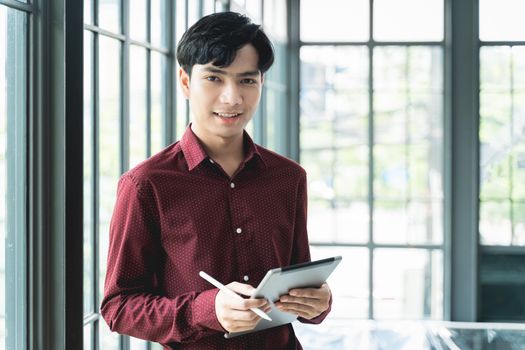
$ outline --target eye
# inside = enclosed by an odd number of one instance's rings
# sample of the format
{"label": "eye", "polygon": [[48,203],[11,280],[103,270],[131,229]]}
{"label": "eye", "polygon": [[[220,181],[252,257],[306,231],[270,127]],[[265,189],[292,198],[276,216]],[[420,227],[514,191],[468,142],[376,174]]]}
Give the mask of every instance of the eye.
{"label": "eye", "polygon": [[248,78],[244,79],[241,82],[241,83],[246,84],[255,84],[258,82],[254,79]]}
{"label": "eye", "polygon": [[215,82],[221,80],[216,76],[209,76],[205,78],[207,79],[207,80],[211,82]]}

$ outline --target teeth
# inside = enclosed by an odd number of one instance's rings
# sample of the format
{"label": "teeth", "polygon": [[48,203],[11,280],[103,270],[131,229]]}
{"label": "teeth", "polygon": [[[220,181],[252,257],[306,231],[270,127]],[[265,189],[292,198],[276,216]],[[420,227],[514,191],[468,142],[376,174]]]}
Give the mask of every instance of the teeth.
{"label": "teeth", "polygon": [[241,113],[232,113],[234,114],[228,113],[219,113],[215,112],[215,114],[221,117],[226,118],[232,118],[237,116]]}

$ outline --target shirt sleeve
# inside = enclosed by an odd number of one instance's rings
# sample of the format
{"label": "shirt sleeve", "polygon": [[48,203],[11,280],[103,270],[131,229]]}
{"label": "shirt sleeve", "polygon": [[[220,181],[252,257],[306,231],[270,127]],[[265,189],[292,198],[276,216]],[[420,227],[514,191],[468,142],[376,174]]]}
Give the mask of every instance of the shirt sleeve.
{"label": "shirt sleeve", "polygon": [[120,179],[117,192],[117,199],[110,226],[110,236],[104,292],[104,296],[101,305],[101,314],[112,331],[164,344],[175,342],[190,342],[224,331],[217,319],[215,312],[215,299],[218,289],[187,293],[171,298],[162,295],[158,287],[157,272],[161,267],[159,261],[161,255],[159,220],[152,191],[148,191],[146,186],[140,186],[131,175],[127,174]]}
{"label": "shirt sleeve", "polygon": [[[292,255],[292,264],[294,264],[311,261],[307,231],[307,205],[308,201],[307,194],[307,188],[306,173],[303,169],[302,175],[299,181],[297,193],[297,204],[294,228],[294,251]],[[319,324],[324,320],[331,310],[332,301],[332,297],[331,295],[328,309],[315,318],[309,320],[301,317],[297,319],[303,323]]]}

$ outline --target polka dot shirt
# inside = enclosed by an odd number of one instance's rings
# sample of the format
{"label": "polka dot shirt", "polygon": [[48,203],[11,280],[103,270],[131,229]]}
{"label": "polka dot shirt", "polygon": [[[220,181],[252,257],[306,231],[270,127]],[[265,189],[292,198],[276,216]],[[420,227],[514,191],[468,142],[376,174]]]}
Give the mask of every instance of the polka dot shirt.
{"label": "polka dot shirt", "polygon": [[[285,325],[229,339],[223,337],[225,331],[217,320],[214,302],[218,290],[197,274],[203,270],[224,284],[236,281],[257,286],[269,269],[310,260],[306,227],[307,200],[305,171],[296,163],[253,143],[248,134],[244,134],[245,160],[231,178],[208,156],[189,126],[182,139],[122,175],[118,185],[117,198],[111,222],[107,270],[101,313],[112,331],[160,343],[167,349],[302,349],[290,325]],[[299,320],[319,324],[326,316],[329,310],[312,320]]]}

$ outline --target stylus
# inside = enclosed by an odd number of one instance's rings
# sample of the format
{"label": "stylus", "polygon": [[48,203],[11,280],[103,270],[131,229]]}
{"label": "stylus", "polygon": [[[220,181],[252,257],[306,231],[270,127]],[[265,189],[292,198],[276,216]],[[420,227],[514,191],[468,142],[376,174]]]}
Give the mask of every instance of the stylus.
{"label": "stylus", "polygon": [[[226,293],[231,296],[242,299],[242,297],[215,279],[206,273],[200,270],[199,274],[201,277],[213,285]],[[262,318],[268,320],[268,321],[272,321],[272,319],[265,313],[261,310],[257,308],[250,308],[252,309],[249,309]]]}

